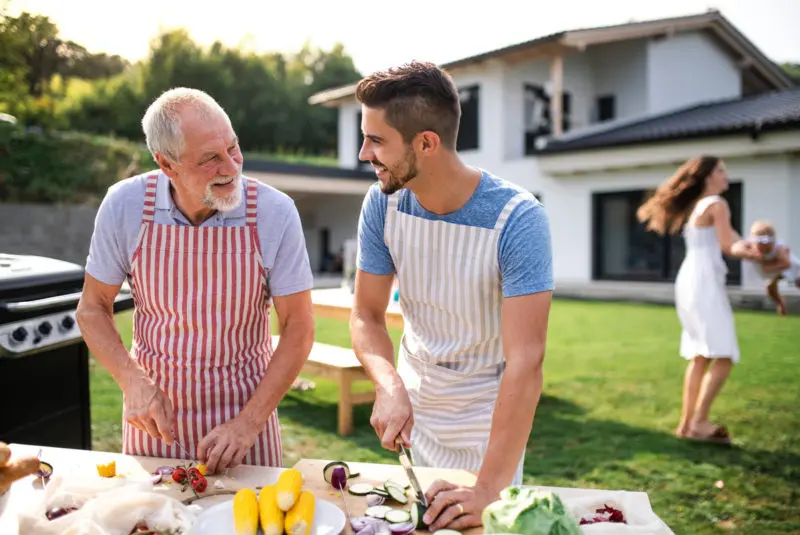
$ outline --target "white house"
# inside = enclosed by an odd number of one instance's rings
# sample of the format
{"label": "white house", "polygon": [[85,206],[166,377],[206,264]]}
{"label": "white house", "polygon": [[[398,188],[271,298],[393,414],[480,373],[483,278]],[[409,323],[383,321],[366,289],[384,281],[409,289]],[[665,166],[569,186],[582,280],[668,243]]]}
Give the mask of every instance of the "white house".
{"label": "white house", "polygon": [[[744,233],[755,218],[772,220],[781,238],[800,252],[800,91],[792,80],[715,10],[698,15],[598,28],[565,31],[442,65],[454,77],[462,96],[462,118],[457,148],[463,160],[523,186],[541,198],[551,220],[554,250],[554,270],[557,282],[584,283],[597,280],[672,281],[684,252],[681,238],[659,238],[636,223],[634,213],[646,194],[689,157],[704,152],[724,157],[733,183],[728,195],[736,228]],[[262,168],[259,177],[294,196],[306,226],[309,252],[316,269],[323,251],[337,252],[343,240],[355,236],[360,204],[375,175],[359,167],[357,156],[361,143],[360,110],[354,85],[326,90],[312,97],[311,103],[339,108],[339,169],[287,170],[283,174]],[[733,285],[762,285],[750,269],[732,261],[729,282]],[[260,169],[245,167],[252,176]]]}

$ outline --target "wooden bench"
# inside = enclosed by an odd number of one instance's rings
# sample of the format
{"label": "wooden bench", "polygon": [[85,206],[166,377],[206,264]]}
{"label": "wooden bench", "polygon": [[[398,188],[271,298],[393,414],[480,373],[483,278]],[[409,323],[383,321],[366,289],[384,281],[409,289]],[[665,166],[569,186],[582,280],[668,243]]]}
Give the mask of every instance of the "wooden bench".
{"label": "wooden bench", "polygon": [[[353,432],[353,405],[372,403],[375,399],[375,391],[356,393],[352,391],[353,383],[360,380],[370,380],[363,367],[351,349],[315,342],[308,359],[302,370],[303,373],[336,381],[339,386],[338,413],[338,434],[347,436]],[[277,347],[280,336],[274,335],[273,340],[273,347]]]}

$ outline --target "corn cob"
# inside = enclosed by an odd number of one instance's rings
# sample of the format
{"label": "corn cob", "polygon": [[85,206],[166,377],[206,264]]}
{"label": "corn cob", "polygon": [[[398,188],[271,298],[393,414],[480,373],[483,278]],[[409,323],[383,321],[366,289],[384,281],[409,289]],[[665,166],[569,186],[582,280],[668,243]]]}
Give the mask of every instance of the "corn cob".
{"label": "corn cob", "polygon": [[287,512],[294,506],[300,495],[302,487],[302,475],[297,469],[291,468],[281,473],[276,484],[276,493],[278,506],[282,511]]}
{"label": "corn cob", "polygon": [[245,488],[240,490],[235,494],[233,502],[234,524],[234,529],[235,535],[256,535],[258,528],[259,515],[258,506],[258,500],[255,491],[249,488]]}
{"label": "corn cob", "polygon": [[308,535],[314,522],[315,508],[315,496],[309,490],[302,490],[296,504],[287,512],[285,520],[285,533],[288,535]]}

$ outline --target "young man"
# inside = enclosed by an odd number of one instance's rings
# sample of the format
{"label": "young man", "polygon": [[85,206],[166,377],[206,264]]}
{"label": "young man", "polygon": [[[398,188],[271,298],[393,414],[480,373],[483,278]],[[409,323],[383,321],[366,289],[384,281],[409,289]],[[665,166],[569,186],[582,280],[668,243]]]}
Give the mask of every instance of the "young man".
{"label": "young man", "polygon": [[[118,383],[123,393],[122,451],[127,454],[176,458],[192,457],[206,463],[210,473],[242,463],[282,467],[281,435],[276,407],[308,358],[314,335],[310,293],[313,283],[298,211],[288,196],[242,175],[243,157],[228,115],[209,95],[196,89],[176,88],[163,93],[148,109],[142,121],[147,144],[160,169],[113,184],[99,208],[87,262],[85,283],[78,309],[78,321],[89,348]],[[135,303],[132,349],[128,353],[116,328],[111,307],[123,281],[129,280]],[[270,309],[273,302],[282,328],[279,346],[273,350],[270,335]]]}
{"label": "young man", "polygon": [[[365,77],[358,85],[357,96],[362,105],[364,142],[359,159],[373,163],[378,179],[365,198],[359,225],[359,253],[351,327],[352,346],[375,385],[376,397],[371,422],[384,447],[395,451],[397,439],[406,443],[418,465],[480,470],[475,487],[463,487],[439,480],[426,491],[430,504],[426,520],[436,528],[460,529],[481,524],[481,511],[509,484],[521,482],[524,453],[542,388],[542,370],[553,281],[549,223],[542,205],[528,192],[493,175],[463,164],[455,151],[461,109],[457,90],[449,75],[430,63],[415,62]],[[384,317],[396,274],[405,325],[397,368]]]}

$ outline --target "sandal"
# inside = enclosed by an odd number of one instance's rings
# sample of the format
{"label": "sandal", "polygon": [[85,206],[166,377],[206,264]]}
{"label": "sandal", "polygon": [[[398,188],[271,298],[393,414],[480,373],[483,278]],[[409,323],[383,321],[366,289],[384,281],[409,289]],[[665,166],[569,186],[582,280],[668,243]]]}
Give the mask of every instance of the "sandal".
{"label": "sandal", "polygon": [[686,433],[683,437],[684,438],[695,441],[712,443],[723,444],[732,444],[732,438],[727,429],[721,425],[717,425],[712,433],[705,435],[699,435],[690,433]]}

